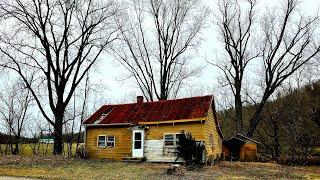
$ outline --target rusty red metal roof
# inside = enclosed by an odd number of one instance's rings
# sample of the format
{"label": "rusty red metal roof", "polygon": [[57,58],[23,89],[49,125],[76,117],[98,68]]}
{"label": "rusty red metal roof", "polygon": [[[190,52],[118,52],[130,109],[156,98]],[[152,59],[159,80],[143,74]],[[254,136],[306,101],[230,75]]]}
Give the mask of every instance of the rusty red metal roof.
{"label": "rusty red metal roof", "polygon": [[212,94],[207,96],[204,96],[187,98],[171,100],[164,100],[152,102],[136,103],[127,104],[109,105],[104,105],[86,120],[82,123],[85,125],[94,124],[100,125],[107,124],[122,124],[124,123],[137,124],[140,122],[151,122],[173,120],[192,119],[206,117],[209,110],[213,102],[213,98]]}

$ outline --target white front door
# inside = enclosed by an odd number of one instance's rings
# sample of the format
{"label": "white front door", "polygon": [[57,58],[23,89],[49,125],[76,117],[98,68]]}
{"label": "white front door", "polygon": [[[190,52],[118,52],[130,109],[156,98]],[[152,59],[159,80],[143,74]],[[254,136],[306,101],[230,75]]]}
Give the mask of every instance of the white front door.
{"label": "white front door", "polygon": [[133,134],[132,135],[132,157],[143,157],[144,145],[144,130],[132,130]]}

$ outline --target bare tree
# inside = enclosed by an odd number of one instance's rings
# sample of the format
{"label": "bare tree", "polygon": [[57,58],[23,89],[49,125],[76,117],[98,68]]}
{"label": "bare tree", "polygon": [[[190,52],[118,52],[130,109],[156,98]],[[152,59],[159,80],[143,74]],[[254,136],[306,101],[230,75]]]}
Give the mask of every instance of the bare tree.
{"label": "bare tree", "polygon": [[[241,96],[243,92],[243,79],[245,74],[245,70],[249,62],[258,56],[260,53],[252,48],[252,38],[253,20],[255,19],[254,12],[256,4],[256,0],[247,0],[241,4],[238,0],[220,0],[218,4],[220,13],[218,19],[218,25],[224,45],[225,50],[227,54],[227,59],[223,59],[223,62],[219,63],[210,63],[217,67],[223,72],[227,82],[222,85],[225,86],[230,86],[234,97],[236,127],[237,132],[243,131],[243,117],[242,112],[243,100]],[[246,9],[240,7],[244,5]]]}
{"label": "bare tree", "polygon": [[82,103],[82,105],[80,113],[80,120],[81,122],[79,126],[76,146],[76,150],[78,150],[80,142],[81,135],[82,129],[82,123],[88,115],[87,112],[88,114],[87,106],[90,90],[90,80],[88,75],[86,78],[84,89],[84,95]]}
{"label": "bare tree", "polygon": [[25,125],[25,123],[29,116],[28,112],[32,99],[31,93],[24,85],[22,81],[17,81],[11,85],[6,88],[0,95],[0,116],[2,120],[3,120],[9,136],[9,147],[11,151],[11,154],[15,155],[19,154],[19,149],[20,141]]}
{"label": "bare tree", "polygon": [[[264,90],[262,98],[259,103],[252,118],[250,120],[250,124],[247,135],[251,137],[260,121],[260,116],[265,104],[269,98],[282,83],[295,72],[319,53],[320,49],[319,44],[315,38],[315,31],[319,22],[318,20],[318,16],[314,17],[305,17],[296,13],[298,1],[296,0],[286,0],[281,16],[276,15],[274,12],[266,14],[263,18],[262,25],[262,42],[261,40],[264,78],[263,80],[264,86]],[[296,23],[294,19],[298,19]]]}
{"label": "bare tree", "polygon": [[[264,15],[260,24],[261,30],[257,29],[254,33],[259,37],[254,42],[255,47],[249,46],[252,41],[252,34],[253,20],[259,17],[254,15],[253,11],[256,2],[252,0],[248,0],[249,6],[244,15],[242,9],[247,8],[248,6],[241,5],[236,1],[223,1],[220,5],[221,18],[220,27],[224,41],[226,51],[229,56],[229,61],[225,61],[222,66],[219,66],[225,74],[232,89],[235,98],[236,114],[238,125],[241,130],[241,124],[238,120],[242,118],[242,112],[240,109],[242,105],[241,91],[243,75],[249,62],[253,59],[261,60],[263,77],[261,84],[263,84],[261,99],[255,102],[256,109],[251,118],[247,134],[250,138],[261,120],[261,114],[267,101],[282,83],[295,72],[318,54],[320,50],[320,47],[315,38],[315,32],[318,22],[318,16],[312,17],[307,17],[300,15],[297,11],[297,0],[284,0],[284,7],[278,8],[271,12]],[[261,52],[255,54],[253,48],[257,49]],[[230,7],[236,7],[233,9]]]}
{"label": "bare tree", "polygon": [[161,100],[165,100],[172,96],[176,96],[186,79],[200,71],[200,68],[188,67],[188,59],[191,57],[189,52],[199,46],[201,30],[204,28],[206,19],[209,13],[208,8],[201,5],[197,0],[181,0],[177,1],[165,0],[135,0],[130,7],[128,15],[131,22],[125,27],[121,28],[122,40],[118,47],[115,47],[113,52],[118,61],[126,68],[129,73],[129,77],[134,78],[137,84],[147,100],[152,102],[155,98]]}
{"label": "bare tree", "polygon": [[[116,2],[112,1],[92,0],[49,0],[45,1],[41,0],[26,0],[28,1],[14,0],[10,1],[0,0],[0,7],[2,24],[8,24],[0,30],[2,30],[0,41],[0,51],[4,56],[5,60],[1,62],[1,66],[12,70],[18,74],[24,81],[34,98],[43,116],[54,128],[54,154],[62,154],[62,129],[64,122],[64,116],[65,110],[71,99],[75,90],[86,74],[95,63],[103,52],[118,36],[118,28],[113,21],[120,13],[119,7]],[[36,72],[36,83],[33,85],[26,81],[31,72]],[[46,104],[48,104],[50,110],[48,110]]]}

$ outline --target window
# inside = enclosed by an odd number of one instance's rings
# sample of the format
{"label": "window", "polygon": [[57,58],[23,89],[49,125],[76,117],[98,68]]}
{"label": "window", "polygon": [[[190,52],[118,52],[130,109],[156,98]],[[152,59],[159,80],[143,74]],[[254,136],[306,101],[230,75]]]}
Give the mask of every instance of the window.
{"label": "window", "polygon": [[169,146],[176,147],[178,145],[180,137],[182,134],[165,134],[164,137],[164,146],[166,146],[171,147]]}
{"label": "window", "polygon": [[104,147],[102,148],[107,147],[114,147],[115,145],[115,138],[116,137],[112,136],[99,135],[98,138],[98,147]]}
{"label": "window", "polygon": [[98,136],[98,147],[105,147],[106,145],[106,136]]}
{"label": "window", "polygon": [[107,147],[114,147],[115,145],[115,137],[113,136],[108,136],[107,139],[107,143],[106,141]]}
{"label": "window", "polygon": [[214,142],[213,135],[211,133],[209,136],[210,143],[210,147],[214,147]]}
{"label": "window", "polygon": [[135,132],[134,135],[134,149],[141,149],[142,147],[142,133],[140,132]]}
{"label": "window", "polygon": [[165,134],[165,146],[174,146],[174,135],[172,134]]}

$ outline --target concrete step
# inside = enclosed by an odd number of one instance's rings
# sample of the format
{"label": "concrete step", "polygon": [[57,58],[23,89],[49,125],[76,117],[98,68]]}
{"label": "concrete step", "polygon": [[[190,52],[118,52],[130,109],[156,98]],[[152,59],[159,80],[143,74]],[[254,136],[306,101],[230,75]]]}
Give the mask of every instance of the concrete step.
{"label": "concrete step", "polygon": [[125,162],[133,162],[138,163],[142,162],[146,160],[147,159],[143,157],[143,158],[129,157],[124,157],[123,160],[120,161]]}

